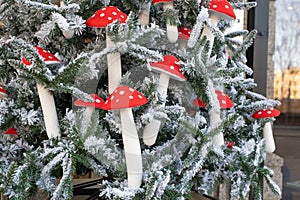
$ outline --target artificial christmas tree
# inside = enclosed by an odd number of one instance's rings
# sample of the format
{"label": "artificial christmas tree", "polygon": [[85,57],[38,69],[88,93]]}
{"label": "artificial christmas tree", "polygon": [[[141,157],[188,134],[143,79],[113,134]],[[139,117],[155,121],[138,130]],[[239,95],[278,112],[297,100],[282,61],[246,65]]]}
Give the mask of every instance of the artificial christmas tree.
{"label": "artificial christmas tree", "polygon": [[[212,23],[210,19],[211,14],[208,8],[214,7],[216,1],[167,1],[168,7],[147,0],[139,1],[100,1],[80,0],[58,1],[0,0],[0,56],[0,80],[1,90],[6,92],[0,98],[0,130],[3,134],[8,128],[14,127],[19,135],[14,139],[0,138],[0,191],[11,199],[30,199],[38,190],[47,192],[50,199],[71,199],[73,195],[73,175],[92,171],[103,178],[98,185],[100,199],[179,199],[192,198],[192,193],[211,194],[222,182],[230,185],[230,199],[245,199],[250,189],[254,188],[256,200],[262,198],[261,184],[263,177],[275,194],[280,194],[279,188],[271,179],[272,171],[262,165],[266,154],[263,126],[275,118],[256,119],[252,117],[255,111],[272,108],[280,103],[251,91],[256,85],[252,79],[245,78],[253,72],[246,64],[245,52],[252,43],[257,31],[239,31],[224,33],[233,22],[229,17]],[[163,65],[181,76],[174,80],[164,77],[165,84],[161,85],[158,73],[153,69],[165,61],[166,56],[177,58],[171,66]],[[45,107],[39,99],[39,85],[54,99],[55,112],[45,113]],[[219,0],[227,9],[229,5],[236,9],[251,9],[256,3],[237,0]],[[35,47],[46,49],[60,61],[49,65]],[[46,114],[54,114],[58,120],[59,130],[52,131],[47,128]],[[184,37],[188,42],[178,41],[177,26],[191,31]],[[156,124],[152,135],[151,128],[147,128],[146,141],[149,135],[154,138],[148,143],[143,141],[144,130],[152,124]],[[192,103],[196,97],[200,98],[205,109],[196,106]],[[236,40],[237,36],[244,36],[243,42]],[[217,136],[218,144],[212,140]],[[203,33],[205,28],[210,37]]]}

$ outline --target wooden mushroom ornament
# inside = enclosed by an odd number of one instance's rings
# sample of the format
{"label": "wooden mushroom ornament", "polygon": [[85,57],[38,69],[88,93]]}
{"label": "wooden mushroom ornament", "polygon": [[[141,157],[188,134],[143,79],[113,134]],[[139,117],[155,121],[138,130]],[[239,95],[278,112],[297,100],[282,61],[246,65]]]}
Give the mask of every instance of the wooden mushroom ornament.
{"label": "wooden mushroom ornament", "polygon": [[134,120],[132,111],[132,107],[140,106],[146,104],[148,101],[146,97],[141,93],[136,90],[131,88],[127,86],[120,86],[114,90],[105,102],[102,109],[107,110],[120,110],[121,127],[123,143],[124,147],[126,163],[128,179],[128,187],[133,188],[139,188],[141,184],[142,180],[143,171],[142,166],[142,160],[140,144],[138,135]]}
{"label": "wooden mushroom ornament", "polygon": [[[177,25],[172,25],[170,19],[167,19],[166,23],[167,35],[168,40],[172,43],[175,43],[177,41],[178,37],[178,30]],[[166,11],[168,9],[174,9],[173,0],[152,0],[153,5],[163,4],[163,10]]]}
{"label": "wooden mushroom ornament", "polygon": [[[170,77],[171,78],[180,81],[185,81],[186,77],[181,73],[180,66],[176,63],[180,61],[174,56],[172,55],[167,55],[163,57],[163,61],[159,62],[154,62],[150,64],[152,70],[157,72],[160,73],[160,77],[157,89],[158,93],[164,98],[168,97],[167,96],[167,91],[169,84]],[[161,124],[160,120],[153,119],[150,123],[145,126],[143,134],[143,141],[146,145],[150,146],[154,144],[156,140],[159,129]],[[161,105],[164,106],[164,104]]]}
{"label": "wooden mushroom ornament", "polygon": [[[87,19],[86,24],[88,27],[99,28],[105,28],[110,24],[117,20],[121,23],[125,23],[127,19],[127,15],[121,11],[116,7],[112,6],[107,6],[107,7],[100,9],[93,14],[92,16]],[[111,53],[107,55],[108,71],[108,88],[110,95],[118,86],[122,76],[122,72],[121,61],[120,53],[114,52],[116,53]],[[115,44],[107,33],[106,31],[106,47],[108,48],[114,46]]]}
{"label": "wooden mushroom ornament", "polygon": [[[263,136],[265,140],[266,148],[266,152],[271,153],[275,151],[276,147],[273,135],[272,127],[271,122],[266,122],[263,129]],[[265,109],[256,111],[252,116],[253,118],[258,119],[269,118],[276,117],[280,115],[280,111],[274,108],[270,108],[272,109]]]}
{"label": "wooden mushroom ornament", "polygon": [[[208,9],[209,13],[209,17],[211,21],[214,26],[217,26],[218,22],[222,19],[227,20],[231,20],[236,19],[236,16],[230,3],[226,0],[211,0],[209,3],[209,7]],[[210,55],[214,41],[214,35],[211,31],[207,26],[205,26],[202,33],[202,37],[206,36],[208,41],[209,41],[210,47],[208,54],[209,55]]]}
{"label": "wooden mushroom ornament", "polygon": [[84,114],[83,120],[84,122],[82,127],[81,128],[81,134],[87,128],[90,122],[91,118],[92,115],[96,107],[97,108],[102,108],[104,104],[105,101],[102,98],[95,94],[90,94],[90,97],[94,100],[91,102],[87,102],[79,99],[75,101],[74,100],[74,105],[77,106],[86,107]]}
{"label": "wooden mushroom ornament", "polygon": [[[57,114],[54,98],[50,91],[47,89],[41,84],[37,82],[37,88],[40,101],[42,109],[44,120],[45,125],[48,138],[52,138],[60,136],[60,132]],[[40,47],[37,46],[35,47],[39,55],[43,58],[46,65],[55,64],[60,62],[60,60],[54,56],[54,55]],[[26,65],[29,66],[31,65],[31,62],[25,58],[22,58],[21,62]]]}

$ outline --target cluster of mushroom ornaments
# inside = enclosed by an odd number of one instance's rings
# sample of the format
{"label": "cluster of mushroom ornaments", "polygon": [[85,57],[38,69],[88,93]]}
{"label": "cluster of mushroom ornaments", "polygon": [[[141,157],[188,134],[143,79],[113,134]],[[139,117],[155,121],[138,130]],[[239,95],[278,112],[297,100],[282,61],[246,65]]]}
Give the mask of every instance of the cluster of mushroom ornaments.
{"label": "cluster of mushroom ornaments", "polygon": [[[93,101],[89,102],[78,99],[73,103],[77,106],[85,107],[84,116],[88,123],[95,109],[112,110],[118,110],[121,122],[122,137],[124,148],[127,172],[128,186],[132,188],[139,188],[142,182],[143,167],[140,141],[132,111],[132,108],[147,104],[148,100],[143,94],[136,90],[125,85],[119,85],[122,78],[122,68],[121,57],[119,53],[111,53],[107,55],[108,81],[108,87],[109,97],[105,100],[95,94],[89,94]],[[179,64],[180,60],[172,55],[164,55],[163,60],[150,63],[151,70],[159,75],[159,80],[157,90],[162,98],[166,99],[170,79],[178,81],[187,81],[186,77],[182,72]],[[37,83],[38,92],[41,104],[47,134],[50,139],[59,135],[59,125],[53,96],[45,87]],[[211,30],[216,26],[220,19],[225,19],[234,20],[236,16],[230,4],[227,0],[211,0],[209,10],[210,25],[204,28],[201,37],[207,38],[212,48],[214,41],[214,35]],[[86,26],[97,29],[104,29],[110,24],[117,20],[121,23],[126,23],[127,15],[116,7],[112,6],[108,6],[104,8],[101,8],[86,20]],[[190,28],[180,27],[173,25],[168,18],[166,21],[166,36],[170,43],[178,42],[179,48],[183,48],[187,45],[191,32]],[[143,143],[149,146],[154,145],[157,139],[162,122],[154,118],[150,123],[145,126],[142,138]],[[266,123],[264,129],[264,137],[266,141],[266,148],[267,152],[272,152],[276,149],[273,137],[271,123]],[[220,90],[215,90],[219,105],[221,110],[231,109],[234,105],[230,98]],[[49,52],[39,47],[35,47],[39,55],[43,58],[46,65],[60,63],[59,59]],[[274,108],[267,110],[261,110],[257,111],[253,114],[253,118],[262,118],[275,117],[279,115],[279,111]],[[173,9],[173,0],[152,0],[153,6],[162,6],[164,10]],[[140,24],[146,26],[149,22],[149,15],[150,1],[140,15]],[[209,117],[210,125],[214,126],[222,121],[220,112],[210,112]],[[220,146],[224,144],[224,137],[221,133],[211,139],[214,146]],[[199,97],[192,103],[196,106],[206,109],[206,105]],[[0,85],[0,99],[6,98],[9,94]],[[106,37],[106,47],[111,47],[115,45],[108,34]],[[21,57],[21,62],[30,69],[31,61]],[[159,106],[165,106],[165,102]]]}

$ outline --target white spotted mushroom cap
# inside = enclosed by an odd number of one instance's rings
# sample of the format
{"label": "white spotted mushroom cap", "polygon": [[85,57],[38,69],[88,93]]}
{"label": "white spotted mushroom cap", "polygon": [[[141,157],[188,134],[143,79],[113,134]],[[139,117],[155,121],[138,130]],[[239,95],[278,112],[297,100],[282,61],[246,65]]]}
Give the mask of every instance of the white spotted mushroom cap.
{"label": "white spotted mushroom cap", "polygon": [[231,19],[236,19],[236,16],[230,3],[226,0],[211,0],[209,4],[209,10],[222,14],[222,18],[228,19],[233,20]]}
{"label": "white spotted mushroom cap", "polygon": [[120,86],[114,90],[105,102],[103,107],[102,108],[102,109],[107,110],[113,110],[126,108],[130,108],[143,105],[147,103],[148,101],[146,97],[141,93],[136,90],[131,88],[127,86]]}
{"label": "white spotted mushroom cap", "polygon": [[178,38],[184,40],[188,40],[190,38],[191,30],[190,28],[182,27],[181,26],[178,30],[179,33]]}
{"label": "white spotted mushroom cap", "polygon": [[82,100],[78,99],[79,100],[74,101],[74,105],[78,106],[87,107],[102,108],[104,104],[104,100],[102,98],[95,94],[91,94],[89,95],[93,98],[93,102],[86,102]]}
{"label": "white spotted mushroom cap", "polygon": [[176,63],[180,61],[174,56],[172,55],[167,55],[163,57],[163,61],[159,62],[152,62],[150,65],[154,71],[162,72],[163,73],[167,74],[172,78],[176,80],[183,81],[187,80],[186,79],[186,78],[182,73],[180,67],[180,66]]}
{"label": "white spotted mushroom cap", "polygon": [[45,64],[53,64],[58,63],[61,61],[51,53],[48,51],[47,51],[40,47],[37,46],[35,47],[38,53],[41,57],[43,57]]}
{"label": "white spotted mushroom cap", "polygon": [[272,109],[265,109],[256,111],[252,116],[254,118],[267,118],[276,117],[280,115],[280,111],[274,108],[270,108]]}
{"label": "white spotted mushroom cap", "polygon": [[154,5],[162,3],[169,3],[174,1],[172,0],[152,0],[153,5]]}
{"label": "white spotted mushroom cap", "polygon": [[215,92],[217,95],[217,96],[219,103],[221,109],[228,109],[232,107],[233,107],[233,103],[229,97],[221,91],[220,90],[216,90]]}
{"label": "white spotted mushroom cap", "polygon": [[86,25],[90,27],[101,28],[105,28],[110,24],[119,19],[120,23],[126,23],[127,17],[127,15],[121,11],[116,7],[112,6],[107,6],[107,7],[100,9],[97,11],[90,17],[86,20]]}
{"label": "white spotted mushroom cap", "polygon": [[[60,60],[51,53],[48,51],[47,51],[40,47],[36,46],[35,47],[35,48],[40,56],[44,59],[45,64],[55,64],[60,62]],[[30,66],[32,63],[28,60],[26,58],[22,57],[21,60],[21,62],[27,66]]]}

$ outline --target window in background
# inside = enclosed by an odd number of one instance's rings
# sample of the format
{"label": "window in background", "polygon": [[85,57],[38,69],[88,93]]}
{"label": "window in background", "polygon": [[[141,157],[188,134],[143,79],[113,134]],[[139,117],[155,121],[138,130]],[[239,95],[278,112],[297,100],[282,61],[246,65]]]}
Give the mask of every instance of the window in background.
{"label": "window in background", "polygon": [[276,15],[276,34],[274,62],[275,62],[274,87],[274,98],[280,100],[282,104],[279,108],[282,114],[275,123],[277,124],[289,126],[300,126],[300,47],[299,49],[300,41],[300,0],[276,0],[276,6],[277,10]]}

